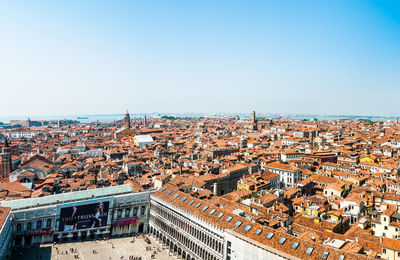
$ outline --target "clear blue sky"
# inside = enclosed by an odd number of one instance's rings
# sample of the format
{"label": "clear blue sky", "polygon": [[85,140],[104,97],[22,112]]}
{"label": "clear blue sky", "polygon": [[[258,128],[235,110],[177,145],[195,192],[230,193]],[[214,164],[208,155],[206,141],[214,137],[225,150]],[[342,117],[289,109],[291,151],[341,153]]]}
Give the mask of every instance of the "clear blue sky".
{"label": "clear blue sky", "polygon": [[122,113],[127,109],[131,112],[230,112],[301,113],[381,115],[400,115],[400,1],[369,1],[365,0],[309,1],[183,1],[110,1],[30,1],[9,0],[0,2],[0,116],[21,116]]}

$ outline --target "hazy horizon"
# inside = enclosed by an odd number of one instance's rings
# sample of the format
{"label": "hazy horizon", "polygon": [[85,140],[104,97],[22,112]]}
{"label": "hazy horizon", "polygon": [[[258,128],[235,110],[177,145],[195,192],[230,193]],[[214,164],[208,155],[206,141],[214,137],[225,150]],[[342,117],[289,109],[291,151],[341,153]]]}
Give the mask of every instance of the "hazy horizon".
{"label": "hazy horizon", "polygon": [[[0,116],[0,122],[4,123],[8,123],[12,120],[27,120],[28,118],[33,121],[70,120],[77,120],[83,123],[87,123],[99,121],[100,122],[112,122],[118,120],[122,120],[125,114],[126,113],[113,113],[109,114],[87,114],[65,115],[53,115],[31,116],[16,116],[14,117]],[[363,115],[342,115],[312,114],[281,113],[261,113],[263,112],[255,114],[257,118],[276,118],[299,119],[316,119],[320,121],[335,120],[358,120],[365,119],[375,121],[382,121],[393,120],[399,117],[395,116],[385,116]],[[129,112],[131,118],[144,118],[145,114],[149,118],[156,116],[175,116],[183,118],[207,117],[239,116],[244,119],[251,118],[251,113],[232,113],[228,112],[224,113],[204,113],[198,112],[194,113],[186,112],[172,113],[164,112],[134,113]]]}

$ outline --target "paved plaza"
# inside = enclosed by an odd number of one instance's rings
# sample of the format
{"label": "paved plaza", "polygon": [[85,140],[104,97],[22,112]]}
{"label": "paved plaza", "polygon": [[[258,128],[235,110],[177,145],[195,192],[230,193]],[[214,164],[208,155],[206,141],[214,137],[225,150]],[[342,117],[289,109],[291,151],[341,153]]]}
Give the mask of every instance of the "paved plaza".
{"label": "paved plaza", "polygon": [[[46,244],[35,247],[18,250],[18,249],[13,252],[12,259],[20,260],[25,259],[36,259],[49,260],[47,259],[62,260],[76,259],[85,260],[123,260],[121,259],[130,260],[129,256],[139,257],[143,260],[158,259],[162,260],[177,259],[173,256],[169,256],[167,249],[163,249],[162,245],[158,244],[151,236],[145,236],[150,239],[151,244],[148,244],[143,237],[131,237],[106,240],[64,243],[54,245],[52,244]],[[146,250],[146,247],[151,247],[151,250]],[[71,253],[71,248],[75,250]]]}

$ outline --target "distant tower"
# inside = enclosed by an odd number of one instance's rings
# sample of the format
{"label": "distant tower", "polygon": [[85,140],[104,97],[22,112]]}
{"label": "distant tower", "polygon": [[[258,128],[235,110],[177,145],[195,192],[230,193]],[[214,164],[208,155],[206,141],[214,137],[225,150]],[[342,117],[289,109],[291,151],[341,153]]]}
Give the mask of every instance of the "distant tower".
{"label": "distant tower", "polygon": [[6,136],[4,139],[4,144],[2,149],[2,153],[0,154],[1,160],[1,177],[5,178],[9,177],[9,175],[11,172],[11,159],[11,154],[9,145]]}
{"label": "distant tower", "polygon": [[399,124],[399,118],[397,116],[395,119],[395,124]]}
{"label": "distant tower", "polygon": [[131,127],[131,123],[130,116],[128,112],[129,111],[127,111],[124,118],[124,125],[126,129],[130,129]]}
{"label": "distant tower", "polygon": [[144,116],[144,126],[148,125],[147,124],[147,118],[145,114]]}
{"label": "distant tower", "polygon": [[247,140],[243,137],[241,137],[240,142],[240,148],[246,148],[247,146]]}
{"label": "distant tower", "polygon": [[256,113],[254,110],[252,113],[252,116],[251,120],[252,128],[253,130],[257,130],[257,126]]}

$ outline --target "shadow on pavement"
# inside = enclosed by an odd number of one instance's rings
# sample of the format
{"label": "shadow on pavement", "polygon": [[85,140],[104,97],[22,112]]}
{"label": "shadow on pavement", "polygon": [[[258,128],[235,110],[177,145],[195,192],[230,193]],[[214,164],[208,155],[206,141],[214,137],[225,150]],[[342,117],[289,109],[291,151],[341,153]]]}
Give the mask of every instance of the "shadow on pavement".
{"label": "shadow on pavement", "polygon": [[36,246],[34,247],[22,249],[14,249],[11,255],[11,259],[20,260],[24,260],[29,259],[29,260],[33,259],[44,260],[50,260],[51,258],[52,248],[51,246],[43,247]]}

